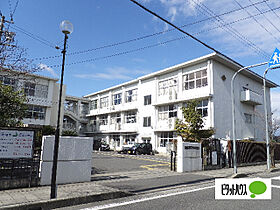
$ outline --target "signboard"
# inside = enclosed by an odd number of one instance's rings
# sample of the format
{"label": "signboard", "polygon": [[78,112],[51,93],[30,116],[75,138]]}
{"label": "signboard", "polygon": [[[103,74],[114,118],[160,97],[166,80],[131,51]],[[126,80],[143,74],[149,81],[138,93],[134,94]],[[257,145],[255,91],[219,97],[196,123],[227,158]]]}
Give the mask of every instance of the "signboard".
{"label": "signboard", "polygon": [[276,48],[272,55],[268,64],[269,64],[269,68],[280,68],[280,51]]}
{"label": "signboard", "polygon": [[14,130],[0,130],[0,158],[32,158],[33,145],[33,141],[34,131]]}

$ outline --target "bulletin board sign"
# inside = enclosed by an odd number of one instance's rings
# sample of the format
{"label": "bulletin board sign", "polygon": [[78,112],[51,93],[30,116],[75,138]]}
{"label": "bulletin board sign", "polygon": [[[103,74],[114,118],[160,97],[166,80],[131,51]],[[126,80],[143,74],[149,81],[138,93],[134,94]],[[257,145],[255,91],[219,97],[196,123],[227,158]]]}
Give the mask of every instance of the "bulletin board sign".
{"label": "bulletin board sign", "polygon": [[12,130],[0,129],[0,159],[3,158],[10,158],[14,159],[19,158],[32,158],[33,156],[33,147],[34,135],[34,131],[20,130]]}

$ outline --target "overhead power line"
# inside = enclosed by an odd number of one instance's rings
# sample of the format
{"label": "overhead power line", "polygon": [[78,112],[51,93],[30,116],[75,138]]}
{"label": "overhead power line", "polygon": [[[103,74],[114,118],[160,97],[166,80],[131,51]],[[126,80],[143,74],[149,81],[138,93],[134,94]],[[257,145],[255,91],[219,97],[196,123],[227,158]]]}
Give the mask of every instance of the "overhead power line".
{"label": "overhead power line", "polygon": [[39,36],[27,31],[27,30],[24,29],[16,25],[10,26],[12,28],[15,30],[16,30],[24,34],[37,41],[45,45],[54,49],[55,48],[57,49],[55,44],[54,44],[47,40]]}
{"label": "overhead power line", "polygon": [[[226,25],[226,23],[222,18],[218,17],[214,19],[216,19],[218,25],[222,27],[222,29],[229,33],[243,44],[253,49],[256,53],[261,54],[266,58],[265,52],[262,50],[252,42],[246,38],[246,37],[236,30],[230,25]],[[212,16],[216,16],[216,14],[209,8],[204,4],[195,0],[191,0],[198,8],[204,15],[208,16],[208,15]],[[206,12],[207,14],[203,13]]]}
{"label": "overhead power line", "polygon": [[[151,34],[139,37],[124,41],[110,44],[99,47],[88,49],[85,50],[67,53],[67,56],[75,55],[80,54],[86,53],[94,51],[108,48],[137,41],[155,36],[156,36],[169,32],[176,30],[177,29],[172,28],[171,29],[165,30]],[[193,25],[205,22],[206,21],[210,20],[216,17],[219,17],[242,10],[242,8],[236,8],[238,9],[231,10],[215,16],[205,18],[205,19],[200,20],[180,26],[180,28],[182,28]],[[61,55],[56,55],[52,56],[47,56],[35,58],[32,60],[44,60],[56,58],[63,56]],[[264,0],[246,6],[243,8],[248,8],[254,6],[252,5],[257,5],[265,2],[268,0]]]}
{"label": "overhead power line", "polygon": [[[255,18],[253,17],[254,20],[257,24],[258,22],[258,25],[262,28],[269,34],[278,42],[280,43],[280,40],[276,37],[262,24]],[[233,0],[239,5],[239,7],[243,9],[243,7],[237,0]],[[252,15],[251,14],[248,10],[244,9],[244,11],[246,11],[248,15]]]}
{"label": "overhead power line", "polygon": [[179,31],[189,36],[196,41],[200,43],[204,46],[208,48],[230,60],[233,62],[238,63],[232,59],[224,54],[220,52],[214,48],[203,42],[197,38],[190,34],[184,31],[170,22],[160,16],[154,12],[148,9],[136,1],[134,0],[129,0],[134,3],[146,11],[153,15],[157,17],[161,20],[175,28]]}
{"label": "overhead power line", "polygon": [[[110,58],[118,56],[125,55],[130,53],[137,52],[143,50],[148,49],[159,46],[162,46],[169,43],[176,41],[182,40],[186,38],[189,38],[189,36],[182,36],[184,37],[180,37],[169,40],[151,45],[150,45],[143,47],[130,50],[117,53],[105,56],[98,57],[80,61],[77,61],[75,62],[64,64],[68,66],[70,65],[74,65],[83,63],[92,62],[96,61]],[[198,34],[209,32],[213,30],[221,28],[221,26],[217,26],[212,28],[202,30],[198,32],[194,33],[194,35],[200,35]],[[226,25],[230,25],[251,18],[251,16],[249,16],[227,23],[226,24]],[[53,68],[57,67],[61,67],[61,65],[50,65],[49,67]],[[280,9],[280,7],[276,8],[273,9],[277,10]],[[270,12],[270,9],[269,11],[265,11],[265,13],[268,12]],[[256,14],[256,16],[260,15],[262,14]],[[268,55],[270,54],[266,53],[267,56],[270,56]]]}
{"label": "overhead power line", "polygon": [[[265,16],[267,15],[263,15],[263,17],[276,29],[279,33],[280,31],[277,27],[276,27],[274,23],[273,24],[271,20],[270,22],[270,19]],[[254,7],[255,7],[257,11],[262,12],[255,4]],[[251,4],[252,2],[253,1],[249,0],[250,2]]]}
{"label": "overhead power line", "polygon": [[13,17],[17,8],[19,1],[20,0],[17,0],[17,1],[14,8],[13,12],[11,14],[11,20],[13,20]]}
{"label": "overhead power line", "polygon": [[[277,18],[278,16],[279,21],[280,20],[280,16],[274,11],[272,12],[274,13]],[[267,2],[266,0],[265,3],[266,4],[268,8],[272,9],[268,3]]]}

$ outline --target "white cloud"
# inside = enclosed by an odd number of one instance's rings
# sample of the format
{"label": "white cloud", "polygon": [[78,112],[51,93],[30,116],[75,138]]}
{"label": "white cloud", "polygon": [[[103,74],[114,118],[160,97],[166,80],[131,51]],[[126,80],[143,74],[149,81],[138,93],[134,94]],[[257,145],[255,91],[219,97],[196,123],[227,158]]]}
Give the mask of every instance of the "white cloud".
{"label": "white cloud", "polygon": [[40,69],[46,71],[52,75],[52,76],[57,78],[58,76],[53,69],[49,67],[45,64],[40,63],[39,65],[38,65]]}
{"label": "white cloud", "polygon": [[106,71],[101,73],[101,72],[89,74],[79,74],[73,75],[76,77],[86,79],[94,79],[113,80],[117,80],[115,79],[122,80],[130,80],[138,76],[147,74],[149,72],[145,70],[131,69],[127,69],[123,67],[111,67],[104,70]]}
{"label": "white cloud", "polygon": [[[252,55],[257,55],[268,58],[275,45],[280,44],[280,18],[279,9],[272,13],[271,8],[276,8],[280,7],[280,0],[272,0],[260,3],[262,1],[254,0],[225,0],[221,1],[199,0],[160,0],[161,4],[166,8],[166,15],[170,18],[172,22],[183,20],[187,17],[192,17],[200,20],[204,18],[213,16],[237,9],[240,9],[240,10],[221,16],[219,20],[213,18],[213,19],[200,24],[196,24],[194,28],[185,28],[188,32],[195,33],[204,29],[210,29],[214,27],[220,26],[220,28],[206,33],[201,34],[198,36],[208,36],[205,37],[221,49],[218,49],[235,58]],[[226,27],[221,27],[222,24],[231,22],[254,15],[260,14],[260,12],[268,12],[255,17],[255,21],[252,17],[246,20],[237,22]],[[256,52],[260,50],[253,48],[260,48],[264,53]],[[253,3],[257,4],[255,6],[246,7],[253,4]],[[240,6],[245,7],[245,9],[241,9]],[[273,24],[273,25],[267,20],[268,18]]]}

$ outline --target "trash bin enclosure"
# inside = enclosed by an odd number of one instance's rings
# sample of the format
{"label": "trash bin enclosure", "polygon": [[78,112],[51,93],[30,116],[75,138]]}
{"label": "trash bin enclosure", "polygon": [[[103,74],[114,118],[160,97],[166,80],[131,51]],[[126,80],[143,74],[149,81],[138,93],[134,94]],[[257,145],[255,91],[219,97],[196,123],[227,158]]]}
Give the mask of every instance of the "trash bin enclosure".
{"label": "trash bin enclosure", "polygon": [[200,143],[192,142],[178,142],[177,149],[177,172],[182,172],[195,171],[202,170],[202,166],[201,149],[201,145]]}

